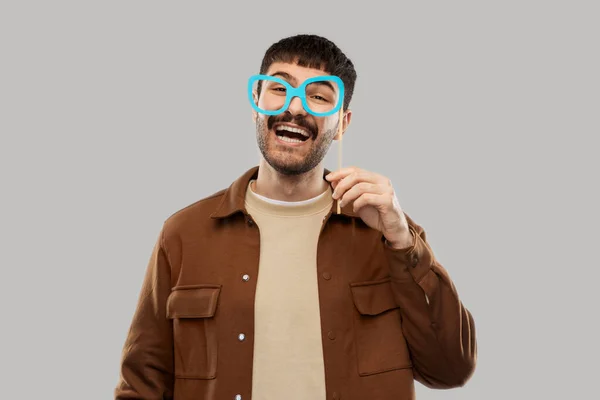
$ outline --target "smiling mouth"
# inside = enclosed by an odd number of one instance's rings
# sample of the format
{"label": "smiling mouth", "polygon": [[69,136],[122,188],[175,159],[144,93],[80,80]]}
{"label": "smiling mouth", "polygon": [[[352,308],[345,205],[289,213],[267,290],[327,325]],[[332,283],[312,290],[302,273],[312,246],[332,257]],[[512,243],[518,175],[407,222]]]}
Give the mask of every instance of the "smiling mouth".
{"label": "smiling mouth", "polygon": [[273,128],[274,132],[280,141],[287,143],[294,144],[300,144],[306,142],[312,136],[310,132],[306,129],[295,126],[288,125],[284,124],[280,124]]}

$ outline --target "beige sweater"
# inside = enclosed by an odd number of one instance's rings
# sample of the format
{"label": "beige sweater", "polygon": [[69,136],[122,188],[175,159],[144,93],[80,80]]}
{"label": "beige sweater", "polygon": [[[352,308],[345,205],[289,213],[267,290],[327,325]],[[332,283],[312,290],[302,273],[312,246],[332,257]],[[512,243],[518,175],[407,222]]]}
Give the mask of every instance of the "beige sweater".
{"label": "beige sweater", "polygon": [[323,219],[332,206],[331,188],[319,196],[302,202],[285,202],[268,199],[252,192],[251,181],[246,194],[246,207],[260,229],[260,258],[255,307],[255,338],[252,398],[259,400],[325,400],[325,383],[316,266],[317,243]]}

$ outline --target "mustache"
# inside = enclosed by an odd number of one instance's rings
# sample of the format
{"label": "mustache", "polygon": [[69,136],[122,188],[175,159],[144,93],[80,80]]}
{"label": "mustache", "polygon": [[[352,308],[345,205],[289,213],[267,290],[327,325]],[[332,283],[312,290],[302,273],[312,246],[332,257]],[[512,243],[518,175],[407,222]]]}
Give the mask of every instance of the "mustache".
{"label": "mustache", "polygon": [[270,131],[276,123],[283,122],[292,123],[301,127],[305,129],[309,132],[314,136],[317,134],[317,128],[316,124],[312,121],[301,115],[293,116],[287,111],[279,115],[270,116],[267,121],[267,126]]}

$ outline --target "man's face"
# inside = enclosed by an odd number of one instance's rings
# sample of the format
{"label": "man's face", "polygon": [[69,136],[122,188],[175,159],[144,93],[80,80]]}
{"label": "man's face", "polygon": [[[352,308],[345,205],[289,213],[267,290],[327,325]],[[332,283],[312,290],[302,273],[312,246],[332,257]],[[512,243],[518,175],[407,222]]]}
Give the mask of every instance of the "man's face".
{"label": "man's face", "polygon": [[[253,119],[256,124],[256,135],[259,148],[265,160],[278,172],[285,175],[297,175],[305,173],[316,167],[324,158],[337,132],[339,113],[324,117],[317,117],[304,110],[300,99],[295,96],[290,103],[289,107],[280,114],[271,116],[258,113],[253,110]],[[297,64],[283,63],[272,63],[266,74],[276,76],[285,80],[294,87],[300,86],[306,79],[316,76],[329,75],[325,71],[298,66]],[[301,138],[303,136],[283,128],[300,129],[309,135],[300,143],[290,141],[286,136],[292,138]],[[258,96],[258,103],[263,100]]]}

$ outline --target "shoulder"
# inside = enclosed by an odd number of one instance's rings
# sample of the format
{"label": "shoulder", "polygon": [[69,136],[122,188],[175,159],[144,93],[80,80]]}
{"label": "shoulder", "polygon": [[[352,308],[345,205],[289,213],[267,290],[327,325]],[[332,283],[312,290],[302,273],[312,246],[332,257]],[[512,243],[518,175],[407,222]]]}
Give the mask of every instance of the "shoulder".
{"label": "shoulder", "polygon": [[181,236],[183,233],[202,228],[210,219],[211,214],[215,211],[221,202],[227,189],[222,189],[214,193],[198,200],[175,211],[166,218],[163,223],[162,233],[163,237]]}

